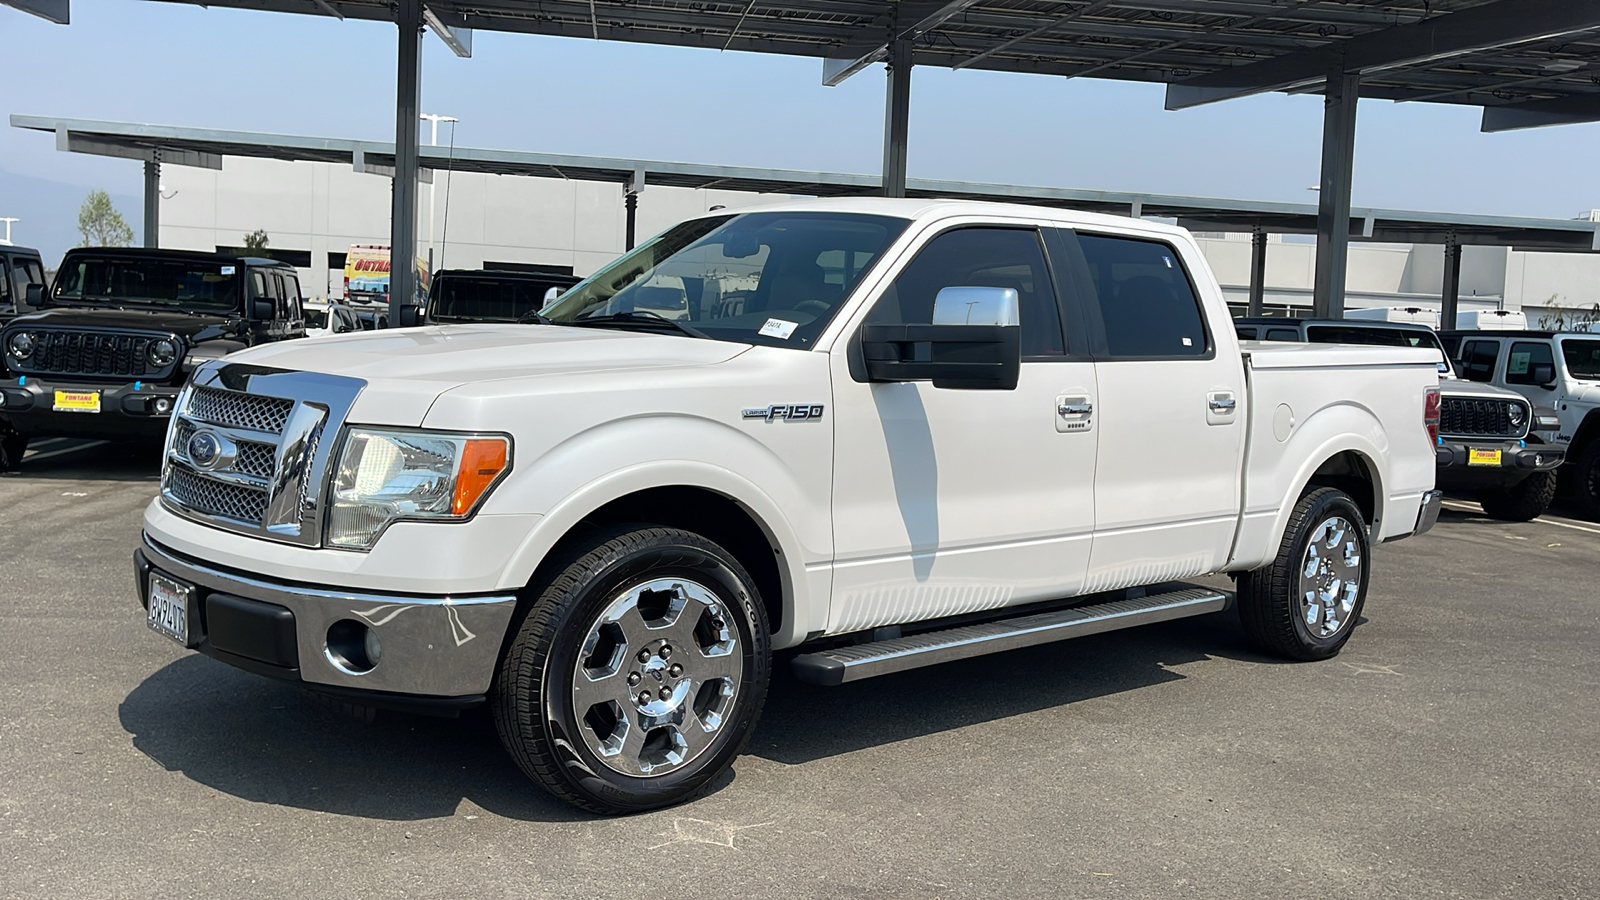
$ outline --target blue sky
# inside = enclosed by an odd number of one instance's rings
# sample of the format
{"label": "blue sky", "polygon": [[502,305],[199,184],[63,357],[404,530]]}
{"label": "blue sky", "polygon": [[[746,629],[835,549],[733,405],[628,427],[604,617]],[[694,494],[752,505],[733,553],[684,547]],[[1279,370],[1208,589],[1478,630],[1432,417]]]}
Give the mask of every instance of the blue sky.
{"label": "blue sky", "polygon": [[[821,86],[819,60],[502,34],[478,33],[472,60],[456,59],[431,35],[424,44],[423,109],[460,117],[460,145],[786,168],[872,173],[880,167],[884,71],[874,66],[834,89]],[[0,6],[0,37],[7,49],[0,112],[392,140],[395,30],[392,25],[129,0],[75,0],[72,25],[63,28]],[[1321,98],[1269,95],[1179,112],[1164,112],[1160,86],[919,67],[913,85],[909,172],[919,177],[1311,202],[1318,177]],[[1483,135],[1477,108],[1364,101],[1360,108],[1354,198],[1356,205],[1567,218],[1600,205],[1600,124]],[[138,219],[139,163],[57,153],[49,136],[0,126],[0,216],[22,216],[15,239],[58,253],[57,235],[73,233],[77,198],[91,186],[112,191],[130,222]]]}

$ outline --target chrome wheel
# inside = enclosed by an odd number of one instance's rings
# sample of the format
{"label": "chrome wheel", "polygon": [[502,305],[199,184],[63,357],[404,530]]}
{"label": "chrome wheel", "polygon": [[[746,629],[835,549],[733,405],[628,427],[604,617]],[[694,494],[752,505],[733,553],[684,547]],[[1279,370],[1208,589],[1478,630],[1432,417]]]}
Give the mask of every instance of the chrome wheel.
{"label": "chrome wheel", "polygon": [[1340,516],[1333,516],[1323,521],[1311,534],[1300,569],[1298,607],[1300,618],[1310,635],[1320,640],[1332,637],[1348,626],[1360,595],[1364,560],[1354,524]]}
{"label": "chrome wheel", "polygon": [[590,626],[576,662],[572,682],[573,707],[584,742],[605,766],[619,773],[637,777],[659,776],[680,768],[700,756],[716,738],[736,700],[743,671],[743,656],[726,606],[713,591],[696,582],[671,578],[650,580],[622,590]]}

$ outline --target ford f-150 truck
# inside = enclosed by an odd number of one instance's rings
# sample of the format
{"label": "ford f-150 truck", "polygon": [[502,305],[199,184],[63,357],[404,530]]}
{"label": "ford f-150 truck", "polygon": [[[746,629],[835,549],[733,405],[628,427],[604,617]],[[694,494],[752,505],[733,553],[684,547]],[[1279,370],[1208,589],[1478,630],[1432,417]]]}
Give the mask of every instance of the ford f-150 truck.
{"label": "ford f-150 truck", "polygon": [[[1308,661],[1335,655],[1361,619],[1374,545],[1427,531],[1438,515],[1433,446],[1438,410],[1435,350],[1238,342],[1219,288],[1188,232],[1159,224],[1048,209],[948,201],[857,199],[795,202],[695,218],[671,228],[574,287],[530,324],[428,326],[256,348],[201,367],[177,404],[158,498],[148,507],[135,570],[151,628],[215,659],[367,705],[450,711],[488,703],[504,744],[530,778],[565,800],[604,814],[661,807],[703,792],[743,748],[764,702],[776,652],[803,681],[830,685],[990,652],[1220,610],[1235,601],[1250,639],[1278,656]],[[1185,582],[1215,572],[1236,575],[1236,592]]]}

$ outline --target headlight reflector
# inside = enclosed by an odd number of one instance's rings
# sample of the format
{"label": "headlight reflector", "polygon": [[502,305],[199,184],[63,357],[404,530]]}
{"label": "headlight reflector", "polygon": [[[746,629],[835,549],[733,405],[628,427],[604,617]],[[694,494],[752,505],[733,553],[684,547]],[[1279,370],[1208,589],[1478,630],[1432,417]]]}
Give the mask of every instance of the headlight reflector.
{"label": "headlight reflector", "polygon": [[1510,423],[1516,427],[1520,427],[1524,421],[1525,417],[1524,409],[1520,405],[1511,404],[1508,411]]}
{"label": "headlight reflector", "polygon": [[164,367],[170,365],[177,357],[177,348],[175,342],[169,339],[162,338],[151,342],[147,350],[147,357],[152,364],[158,367]]}
{"label": "headlight reflector", "polygon": [[26,359],[31,356],[35,345],[35,338],[33,334],[28,332],[20,332],[13,335],[8,342],[8,351],[12,357],[21,360]]}
{"label": "headlight reflector", "polygon": [[510,439],[504,436],[484,436],[414,430],[351,428],[347,434],[334,475],[326,538],[328,545],[352,549],[369,549],[389,524],[402,519],[457,521],[467,518],[510,466]]}

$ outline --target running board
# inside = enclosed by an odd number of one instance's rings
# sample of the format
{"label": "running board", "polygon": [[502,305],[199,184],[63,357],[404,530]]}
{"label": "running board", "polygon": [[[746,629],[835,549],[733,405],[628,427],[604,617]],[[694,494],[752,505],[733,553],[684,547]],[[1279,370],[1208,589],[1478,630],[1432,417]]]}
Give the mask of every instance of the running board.
{"label": "running board", "polygon": [[1166,593],[1059,610],[820,651],[797,656],[792,663],[793,672],[801,681],[829,686],[945,662],[1219,611],[1227,607],[1228,594],[1205,588],[1188,588]]}

